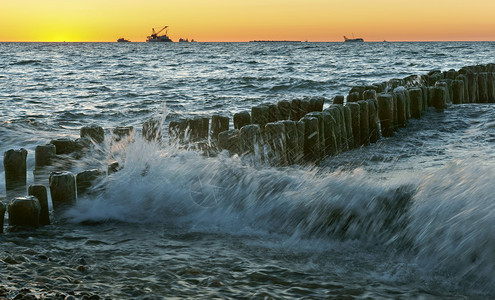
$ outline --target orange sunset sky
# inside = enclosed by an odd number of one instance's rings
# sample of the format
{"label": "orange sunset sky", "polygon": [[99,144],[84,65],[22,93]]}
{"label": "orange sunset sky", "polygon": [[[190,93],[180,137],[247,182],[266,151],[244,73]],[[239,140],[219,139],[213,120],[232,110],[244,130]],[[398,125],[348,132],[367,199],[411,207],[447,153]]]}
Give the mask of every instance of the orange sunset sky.
{"label": "orange sunset sky", "polygon": [[306,0],[162,0],[0,0],[0,41],[81,42],[97,42],[114,41],[121,36],[134,41],[145,41],[152,27],[159,28],[165,25],[170,25],[169,36],[175,41],[182,37],[204,42],[219,41],[280,40],[343,41],[343,35],[361,37],[368,41],[495,41],[495,0],[489,0]]}

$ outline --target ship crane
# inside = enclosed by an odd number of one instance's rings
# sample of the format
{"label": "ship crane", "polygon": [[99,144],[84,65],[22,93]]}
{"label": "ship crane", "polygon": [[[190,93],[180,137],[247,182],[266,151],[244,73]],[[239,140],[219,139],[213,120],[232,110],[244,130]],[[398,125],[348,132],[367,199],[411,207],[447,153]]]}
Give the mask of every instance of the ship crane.
{"label": "ship crane", "polygon": [[[152,28],[152,32],[151,37],[156,38],[157,38],[158,34],[159,34],[164,30],[168,28],[168,26],[165,26],[157,32],[156,33],[154,28]],[[164,33],[167,34],[167,31]]]}

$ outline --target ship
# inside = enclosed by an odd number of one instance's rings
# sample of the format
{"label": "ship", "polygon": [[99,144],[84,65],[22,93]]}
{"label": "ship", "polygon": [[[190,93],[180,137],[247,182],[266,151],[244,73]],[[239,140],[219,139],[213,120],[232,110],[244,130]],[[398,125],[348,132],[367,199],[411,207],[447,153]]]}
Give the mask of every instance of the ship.
{"label": "ship", "polygon": [[364,42],[364,39],[362,38],[354,38],[354,35],[353,38],[348,38],[345,36],[344,35],[344,39],[345,41],[343,42]]}
{"label": "ship", "polygon": [[119,42],[130,42],[130,41],[124,38],[120,38],[116,41]]}
{"label": "ship", "polygon": [[166,34],[159,35],[160,33],[168,28],[168,26],[164,26],[163,28],[156,32],[154,28],[152,28],[152,34],[149,36],[147,36],[147,42],[174,42],[168,37],[167,32],[166,30],[165,33]]}
{"label": "ship", "polygon": [[193,39],[189,40],[188,38],[185,39],[181,38],[180,37],[179,42],[184,43],[193,43],[198,42]]}

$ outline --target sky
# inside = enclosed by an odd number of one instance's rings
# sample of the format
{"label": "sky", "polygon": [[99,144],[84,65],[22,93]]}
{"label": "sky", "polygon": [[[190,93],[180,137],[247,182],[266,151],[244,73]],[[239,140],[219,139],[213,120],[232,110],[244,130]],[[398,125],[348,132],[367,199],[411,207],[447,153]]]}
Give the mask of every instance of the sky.
{"label": "sky", "polygon": [[495,41],[495,0],[283,0],[100,0],[0,0],[0,41],[67,42],[110,42],[122,37],[137,42],[144,41],[153,28],[169,27],[168,35],[175,41],[182,37],[204,42],[239,42],[255,40],[343,41],[343,35],[361,37],[368,41]]}

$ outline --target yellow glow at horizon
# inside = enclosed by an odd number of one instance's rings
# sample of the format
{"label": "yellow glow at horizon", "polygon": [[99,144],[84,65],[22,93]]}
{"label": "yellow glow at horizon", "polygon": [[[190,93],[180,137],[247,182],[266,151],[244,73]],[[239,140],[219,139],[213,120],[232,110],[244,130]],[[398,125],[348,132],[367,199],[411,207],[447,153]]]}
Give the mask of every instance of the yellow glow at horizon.
{"label": "yellow glow at horizon", "polygon": [[153,0],[0,0],[0,41],[77,42],[92,41],[96,42],[113,41],[122,36],[133,41],[144,41],[153,27],[160,28],[165,25],[170,25],[169,35],[176,41],[181,37],[203,41],[295,40],[326,41],[343,41],[342,36],[354,34],[369,41],[390,41],[495,40],[495,20],[492,16],[495,11],[495,0],[475,0],[468,2],[460,0],[374,0],[248,0],[175,0],[169,1]]}

